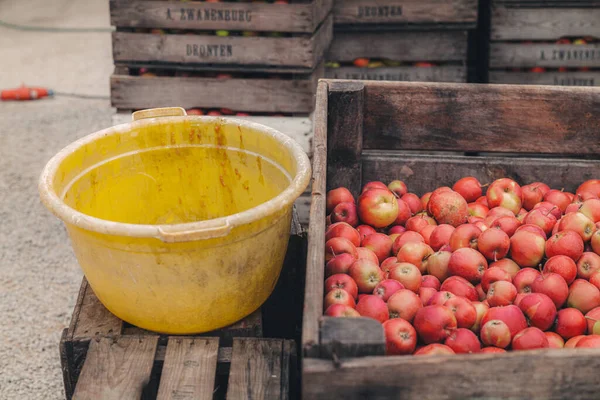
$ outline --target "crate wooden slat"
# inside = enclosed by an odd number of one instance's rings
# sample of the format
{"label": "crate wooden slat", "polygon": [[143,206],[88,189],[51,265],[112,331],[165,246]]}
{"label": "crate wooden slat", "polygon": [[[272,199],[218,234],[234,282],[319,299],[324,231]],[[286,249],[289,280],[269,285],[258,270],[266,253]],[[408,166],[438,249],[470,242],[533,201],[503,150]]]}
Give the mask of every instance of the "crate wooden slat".
{"label": "crate wooden slat", "polygon": [[542,9],[538,8],[525,9],[520,8],[494,7],[492,12],[491,29],[491,40],[495,41],[510,40],[556,40],[562,37],[574,37],[595,36],[600,38],[600,9],[573,8],[567,9],[546,8]]}
{"label": "crate wooden slat", "polygon": [[267,37],[245,37],[237,36],[221,37],[213,35],[156,34],[146,33],[113,32],[113,57],[116,64],[126,64],[134,62],[149,62],[183,64],[192,64],[201,69],[202,64],[221,65],[242,65],[247,69],[256,66],[301,67],[310,70],[315,68],[332,40],[333,32],[332,18],[330,15],[312,36],[285,37],[281,38]]}
{"label": "crate wooden slat", "polygon": [[111,25],[119,27],[146,28],[160,28],[202,30],[228,30],[312,33],[325,18],[332,8],[333,0],[315,0],[305,4],[272,4],[219,2],[221,3],[198,2],[194,1],[185,3],[170,1],[140,0],[110,0]]}
{"label": "crate wooden slat", "polygon": [[489,71],[489,82],[499,84],[518,84],[541,85],[576,86],[600,86],[600,71],[570,72],[558,72],[550,71],[543,73],[520,72],[504,71]]}
{"label": "crate wooden slat", "polygon": [[394,0],[336,0],[334,6],[334,20],[336,24],[436,24],[436,23],[469,25],[475,27],[477,20],[478,4],[476,0],[406,0],[402,1]]}
{"label": "crate wooden slat", "polygon": [[465,61],[467,56],[467,31],[433,31],[429,32],[411,31],[383,32],[336,32],[327,56],[328,61],[350,62],[360,57],[389,59],[396,61]]}
{"label": "crate wooden slat", "polygon": [[582,45],[562,44],[551,44],[533,43],[529,44],[502,42],[492,42],[490,45],[490,68],[504,68],[545,67],[551,67],[555,68],[564,67],[600,67],[600,43]]}
{"label": "crate wooden slat", "polygon": [[[485,181],[501,177],[510,177],[522,183],[543,180],[555,187],[574,190],[583,180],[600,177],[600,120],[596,116],[600,110],[600,89],[539,86],[489,85],[321,80],[317,94],[312,207],[310,220],[303,330],[303,398],[308,399],[359,399],[368,398],[437,399],[496,398],[527,399],[594,399],[600,388],[593,374],[600,365],[600,349],[574,349],[429,357],[379,357],[384,341],[383,326],[356,319],[334,321],[322,316],[324,268],[325,194],[328,189],[346,185],[356,195],[367,181],[405,179],[411,191],[422,194],[439,186],[451,184],[464,175],[473,175]],[[432,152],[486,148],[492,152],[518,153],[518,157],[498,154],[477,157],[415,154],[408,151],[416,148]],[[352,333],[352,329],[361,329],[362,344]],[[529,157],[533,153],[548,153],[543,157]]]}
{"label": "crate wooden slat", "polygon": [[467,68],[463,65],[447,65],[443,66],[435,66],[426,68],[405,66],[397,67],[367,68],[351,67],[329,68],[326,69],[325,77],[332,79],[362,80],[412,81],[433,82],[466,82],[467,78]]}
{"label": "crate wooden slat", "polygon": [[553,7],[558,8],[567,7],[565,8],[574,7],[596,7],[600,5],[600,1],[596,0],[493,0],[494,4],[500,5],[508,7],[521,7],[525,8],[546,7]]}

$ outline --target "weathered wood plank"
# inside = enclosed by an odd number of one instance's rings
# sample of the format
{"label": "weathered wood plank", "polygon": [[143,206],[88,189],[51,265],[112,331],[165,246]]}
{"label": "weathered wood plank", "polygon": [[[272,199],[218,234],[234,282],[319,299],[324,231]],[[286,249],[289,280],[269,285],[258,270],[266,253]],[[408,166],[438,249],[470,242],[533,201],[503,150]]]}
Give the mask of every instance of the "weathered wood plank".
{"label": "weathered wood plank", "polygon": [[383,149],[508,152],[530,153],[593,154],[600,153],[600,119],[597,114],[600,109],[600,92],[595,89],[570,87],[491,85],[478,85],[437,83],[378,82],[368,80],[365,84],[365,110],[364,131],[371,134],[364,136],[364,149]]}
{"label": "weathered wood plank", "polygon": [[233,350],[227,394],[227,400],[248,399],[278,400],[282,397],[281,392],[282,387],[281,383],[283,366],[282,361],[283,341],[276,339],[234,339]]}
{"label": "weathered wood plank", "polygon": [[318,319],[321,315],[323,307],[324,277],[324,268],[325,244],[323,239],[325,235],[326,201],[327,138],[328,116],[328,81],[321,81],[318,86],[316,104],[316,110],[314,116],[314,141],[312,175],[312,198],[308,234],[308,242],[312,244],[307,249],[306,277],[305,288],[303,321],[302,328],[302,348],[305,356],[317,357],[319,350],[319,330]]}
{"label": "weathered wood plank", "polygon": [[149,380],[158,341],[158,336],[145,336],[143,337],[122,337],[116,340],[109,338],[103,338],[91,341],[86,360],[73,395],[73,399],[78,400],[88,399],[93,400],[115,399],[126,400],[140,399],[144,386]]}
{"label": "weathered wood plank", "polygon": [[70,340],[90,339],[97,335],[101,336],[112,335],[120,335],[123,326],[123,322],[111,313],[105,307],[96,296],[85,278],[82,282],[78,299],[69,330]]}
{"label": "weathered wood plank", "polygon": [[266,31],[281,32],[312,33],[323,20],[332,8],[333,0],[317,0],[301,4],[284,4],[239,3],[233,4],[229,2],[217,3],[190,2],[186,4],[181,4],[170,1],[126,0],[110,0],[111,25],[119,27],[218,30]]}
{"label": "weathered wood plank", "polygon": [[385,355],[385,337],[383,328],[381,323],[373,319],[367,318],[339,318],[323,317],[321,324],[320,334],[321,344],[321,358],[330,358],[334,357],[343,358]]}
{"label": "weathered wood plank", "polygon": [[597,179],[600,175],[600,161],[557,158],[513,157],[490,157],[440,156],[412,155],[408,153],[379,151],[368,151],[363,156],[363,182],[375,180],[381,180],[387,182],[397,179],[404,180],[411,191],[421,195],[441,186],[451,186],[459,179],[465,176],[474,176],[484,183],[491,182],[496,179],[506,177],[512,178],[521,184],[527,184],[537,181],[543,181],[552,187],[574,192],[580,183],[588,179]]}
{"label": "weathered wood plank", "polygon": [[303,398],[317,400],[392,399],[413,400],[485,399],[562,400],[566,398],[581,400],[596,398],[598,389],[596,372],[600,367],[600,349],[560,349],[556,350],[519,351],[502,354],[481,354],[446,356],[371,357],[342,360],[339,366],[335,366],[331,361],[310,359],[304,359],[303,382]]}
{"label": "weathered wood plank", "polygon": [[587,7],[596,7],[600,5],[600,1],[596,0],[493,0],[493,4],[514,8],[528,8],[541,7],[545,8],[549,7],[560,8]]}
{"label": "weathered wood plank", "polygon": [[600,67],[600,44],[572,45],[567,44],[517,43],[492,42],[490,45],[490,68],[505,68],[510,67],[514,68],[531,67],[552,67],[556,68],[561,67]]}
{"label": "weathered wood plank", "polygon": [[581,8],[563,9],[553,8],[543,9],[535,8],[531,9],[517,8],[495,7],[492,12],[491,29],[491,40],[554,40],[564,37],[578,37],[593,36],[600,37],[600,9],[587,9]]}
{"label": "weathered wood plank", "polygon": [[327,60],[345,62],[349,62],[361,57],[390,59],[396,61],[465,61],[467,54],[467,31],[441,31],[425,32],[407,31],[405,32],[336,32],[327,55]]}
{"label": "weathered wood plank", "polygon": [[475,25],[477,21],[478,4],[476,0],[405,0],[401,1],[395,0],[335,0],[334,11],[335,24],[384,24],[421,24],[444,23],[469,23]]}
{"label": "weathered wood plank", "polygon": [[187,399],[212,400],[214,388],[219,344],[219,338],[170,337],[167,348],[158,393],[157,400],[182,400]]}
{"label": "weathered wood plank", "polygon": [[326,68],[325,78],[336,79],[363,80],[407,81],[438,82],[466,82],[467,78],[467,70],[466,66],[437,66],[424,68],[403,66],[403,67],[362,68],[354,67]]}
{"label": "weathered wood plank", "polygon": [[500,84],[518,84],[541,85],[576,86],[600,86],[600,71],[573,72],[561,72],[551,71],[543,73],[520,72],[504,71],[489,71],[489,82]]}

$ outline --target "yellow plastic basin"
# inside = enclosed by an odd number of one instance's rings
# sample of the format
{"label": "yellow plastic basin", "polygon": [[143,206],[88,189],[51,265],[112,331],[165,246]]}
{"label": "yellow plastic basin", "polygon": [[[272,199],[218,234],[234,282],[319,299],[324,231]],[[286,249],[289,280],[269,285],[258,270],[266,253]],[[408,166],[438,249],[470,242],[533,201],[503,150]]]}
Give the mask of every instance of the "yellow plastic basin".
{"label": "yellow plastic basin", "polygon": [[238,120],[207,117],[187,116],[182,108],[143,110],[134,114],[134,122],[96,132],[68,146],[49,161],[40,178],[39,188],[43,204],[65,223],[76,256],[90,285],[101,302],[119,318],[144,329],[173,334],[202,333],[232,324],[258,309],[271,293],[280,273],[287,247],[293,203],[307,187],[310,177],[309,160],[299,145],[285,135],[262,125]]}

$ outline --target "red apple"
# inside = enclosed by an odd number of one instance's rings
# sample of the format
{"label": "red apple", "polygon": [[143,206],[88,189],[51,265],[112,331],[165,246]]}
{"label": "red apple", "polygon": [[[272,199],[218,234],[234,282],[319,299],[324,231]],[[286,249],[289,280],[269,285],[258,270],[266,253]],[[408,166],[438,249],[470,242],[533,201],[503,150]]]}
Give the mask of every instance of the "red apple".
{"label": "red apple", "polygon": [[378,283],[373,292],[373,294],[381,298],[386,302],[387,302],[390,296],[396,292],[405,288],[400,282],[390,279],[386,279]]}
{"label": "red apple", "polygon": [[424,239],[419,233],[411,231],[407,231],[399,235],[394,241],[392,248],[392,254],[397,255],[400,249],[406,244],[410,242],[417,242],[424,243]]}
{"label": "red apple", "polygon": [[499,281],[506,281],[512,283],[512,278],[510,273],[498,267],[491,267],[486,270],[483,275],[481,282],[483,292],[487,292],[489,288],[490,284]]}
{"label": "red apple", "polygon": [[326,242],[325,247],[326,251],[325,256],[325,261],[329,261],[336,256],[341,254],[346,253],[350,254],[356,258],[358,258],[358,254],[355,245],[346,238],[338,237],[330,239]]}
{"label": "red apple", "polygon": [[472,305],[470,301],[463,297],[454,296],[446,301],[444,305],[452,311],[457,321],[457,326],[460,328],[465,328],[470,329],[475,323],[477,319],[477,312],[476,308]]}
{"label": "red apple", "polygon": [[571,230],[566,230],[559,232],[548,239],[546,243],[546,256],[550,258],[557,255],[565,255],[571,257],[574,261],[578,261],[584,250],[584,245],[583,240],[579,234]]}
{"label": "red apple", "polygon": [[456,192],[460,194],[467,202],[473,202],[477,200],[482,194],[482,186],[478,180],[474,177],[464,177],[455,183],[452,189]]}
{"label": "red apple", "polygon": [[394,225],[396,226],[392,226],[388,231],[388,235],[391,237],[393,236],[391,235],[396,235],[396,237],[400,236],[402,233],[406,232],[406,228],[402,226],[398,225]]}
{"label": "red apple", "polygon": [[486,218],[491,218],[488,220],[491,224],[496,219],[501,217],[510,216],[514,217],[515,213],[508,209],[503,207],[497,206],[499,207],[494,207],[490,209],[490,210],[486,216]]}
{"label": "red apple", "polygon": [[488,264],[484,257],[478,251],[471,248],[460,248],[452,253],[452,255],[449,261],[448,268],[450,275],[454,275],[462,277],[468,280],[468,281],[476,283],[480,281],[485,271],[488,267]]}
{"label": "red apple", "polygon": [[543,271],[545,273],[555,273],[563,277],[563,278],[569,286],[575,279],[577,275],[577,265],[570,257],[563,255],[559,255],[549,258],[546,262]]}
{"label": "red apple", "polygon": [[325,273],[326,277],[328,277],[337,274],[347,274],[351,266],[357,259],[352,255],[347,253],[343,253],[331,259],[326,265]]}
{"label": "red apple", "polygon": [[559,207],[549,202],[544,201],[540,203],[539,203],[534,206],[533,210],[539,210],[545,213],[549,213],[551,214],[558,220],[562,217],[562,212]]}
{"label": "red apple", "polygon": [[422,276],[422,282],[421,287],[430,287],[436,289],[436,291],[440,289],[441,284],[439,280],[434,276],[430,275],[426,275]]}
{"label": "red apple", "polygon": [[508,325],[501,320],[488,320],[481,328],[480,337],[484,345],[489,346],[494,346],[500,348],[504,348],[508,347],[511,343],[512,338],[510,329]]}
{"label": "red apple", "polygon": [[592,235],[590,243],[593,251],[597,254],[600,254],[600,229],[599,229]]}
{"label": "red apple", "polygon": [[412,214],[415,214],[423,210],[421,200],[416,194],[412,193],[406,193],[400,198],[408,205],[410,209]]}
{"label": "red apple", "polygon": [[[479,252],[488,259],[496,261],[505,257],[508,253],[510,246],[510,239],[508,234],[502,230],[498,229],[489,229],[483,232],[482,232],[478,239],[478,248]],[[497,222],[504,218],[513,218],[511,217],[504,217],[497,220]]]}
{"label": "red apple", "polygon": [[504,349],[499,348],[495,347],[485,347],[479,352],[482,353],[506,353],[506,350]]}
{"label": "red apple", "polygon": [[595,286],[600,289],[600,271],[596,271],[590,276],[589,281],[589,282]]}
{"label": "red apple", "polygon": [[513,279],[513,283],[517,289],[518,293],[529,293],[533,292],[532,287],[531,287],[536,278],[537,278],[541,275],[539,271],[532,268],[524,268],[518,272]]}
{"label": "red apple", "polygon": [[488,310],[481,321],[483,327],[489,320],[501,320],[508,325],[512,337],[527,327],[527,323],[525,317],[519,307],[512,305],[500,307],[493,307]]}
{"label": "red apple", "polygon": [[542,293],[548,296],[553,302],[557,308],[561,308],[567,299],[569,292],[567,283],[562,276],[554,273],[544,273],[535,278],[531,285],[531,289],[533,293]]}
{"label": "red apple", "polygon": [[452,311],[445,307],[440,305],[431,305],[419,309],[416,314],[414,319],[413,324],[419,336],[424,343],[428,344],[445,340],[457,327],[457,321]]}
{"label": "red apple", "polygon": [[489,265],[490,268],[496,267],[508,272],[513,280],[517,273],[521,270],[519,266],[512,260],[508,258],[504,258]]}
{"label": "red apple", "polygon": [[419,288],[418,297],[420,298],[423,305],[428,305],[428,303],[433,296],[439,292],[435,289],[430,287],[423,287],[423,286]]}
{"label": "red apple", "polygon": [[408,192],[408,191],[407,187],[405,183],[399,180],[395,180],[391,182],[387,186],[390,191],[391,191],[396,194],[397,197],[399,198]]}
{"label": "red apple", "polygon": [[429,200],[432,194],[432,192],[427,192],[420,198],[423,210],[427,210]]}
{"label": "red apple", "polygon": [[400,249],[397,255],[398,262],[405,262],[410,263],[416,266],[423,275],[426,271],[426,260],[434,253],[430,246],[429,246],[424,243],[407,243]]}
{"label": "red apple", "polygon": [[590,335],[586,337],[585,337],[580,340],[579,340],[575,346],[577,348],[600,348],[600,335]]}
{"label": "red apple", "polygon": [[466,222],[468,211],[467,202],[458,192],[445,190],[442,191],[438,190],[433,191],[428,203],[428,211],[439,223],[451,225],[455,227]]}
{"label": "red apple", "polygon": [[345,222],[354,227],[355,227],[359,224],[357,210],[356,206],[354,202],[346,202],[344,203],[340,203],[336,205],[331,214],[331,219],[332,223]]}
{"label": "red apple", "polygon": [[595,253],[591,252],[584,252],[580,258],[577,263],[577,277],[583,279],[589,280],[592,274],[600,269],[600,256]]}
{"label": "red apple", "polygon": [[367,260],[379,265],[379,260],[377,256],[372,250],[362,247],[357,247],[356,249],[358,256],[357,255],[357,260]]}
{"label": "red apple", "polygon": [[430,239],[431,235],[437,226],[431,225],[427,225],[418,232],[424,239],[425,243],[428,245],[430,244]]}
{"label": "red apple", "polygon": [[445,305],[446,302],[450,299],[456,297],[453,293],[446,291],[439,291],[432,296],[429,301],[426,305]]}
{"label": "red apple", "polygon": [[343,289],[336,289],[327,293],[324,299],[324,310],[327,310],[331,305],[336,304],[340,304],[348,306],[354,308],[356,304],[354,298],[347,292]]}
{"label": "red apple", "polygon": [[528,320],[530,326],[536,327],[544,331],[549,329],[554,322],[557,315],[557,311],[556,307],[550,298],[544,294],[540,293],[532,293],[525,296],[519,303],[519,307]]}
{"label": "red apple", "polygon": [[477,249],[478,243],[478,238],[482,232],[478,227],[472,224],[465,224],[457,227],[452,233],[450,237],[449,243],[453,252],[461,248],[468,248]]}
{"label": "red apple", "polygon": [[405,355],[412,354],[415,350],[417,342],[417,334],[415,330],[409,322],[399,318],[384,321],[383,325],[386,341],[386,355]]}
{"label": "red apple", "polygon": [[534,225],[539,227],[543,230],[545,239],[552,231],[557,221],[556,217],[550,212],[542,208],[534,209],[535,210],[530,211],[524,219],[524,223],[530,225]]}
{"label": "red apple", "polygon": [[600,221],[600,199],[596,198],[592,198],[584,201],[578,211],[583,214],[595,223]]}
{"label": "red apple", "polygon": [[325,315],[332,317],[360,317],[360,314],[352,307],[346,305],[340,304],[333,304],[326,310]]}
{"label": "red apple", "polygon": [[454,295],[464,297],[471,301],[478,301],[479,297],[474,285],[465,279],[459,276],[452,276],[444,280],[440,288],[441,291],[446,291],[450,292]]}
{"label": "red apple", "polygon": [[392,224],[398,216],[399,210],[398,203],[394,194],[387,189],[378,189],[376,188],[365,191],[359,198],[358,203],[358,213],[361,220],[375,228],[382,228]]}
{"label": "red apple", "polygon": [[515,335],[512,341],[512,350],[530,350],[534,349],[547,348],[549,347],[549,343],[547,338],[543,331],[535,327],[527,328]]}
{"label": "red apple", "polygon": [[564,212],[566,208],[571,202],[571,198],[567,193],[557,190],[552,190],[548,191],[543,198],[544,202],[548,202],[558,207],[562,211],[560,212]]}
{"label": "red apple", "polygon": [[594,221],[593,221],[580,212],[572,212],[564,215],[558,223],[559,225],[558,230],[559,232],[567,230],[571,230],[576,232],[582,237],[583,241],[587,241],[591,239],[592,235],[596,230]]}
{"label": "red apple", "polygon": [[516,232],[525,231],[529,231],[538,234],[545,239],[547,239],[547,235],[545,233],[543,229],[536,225],[532,224],[524,224],[517,228]]}
{"label": "red apple", "polygon": [[[356,229],[359,234],[360,239],[361,243],[362,241],[365,237],[374,233],[376,233],[375,229],[368,225],[360,225],[356,227]],[[402,233],[400,232],[388,232],[388,234],[397,233]]]}
{"label": "red apple", "polygon": [[366,295],[359,300],[357,306],[356,304],[356,309],[361,316],[375,319],[383,323],[389,319],[388,313],[388,309],[386,303],[382,299],[377,296],[371,295]]}
{"label": "red apple", "polygon": [[570,203],[565,210],[565,214],[571,213],[574,212],[578,212],[580,208],[582,203]]}
{"label": "red apple", "polygon": [[419,270],[415,265],[408,263],[404,262],[400,263],[390,271],[388,278],[396,280],[403,284],[405,288],[414,292],[417,293],[421,285],[421,281],[422,275]]}
{"label": "red apple", "polygon": [[565,343],[562,337],[556,333],[554,332],[544,332],[548,340],[549,344],[549,348],[564,348]]}
{"label": "red apple", "polygon": [[509,237],[513,235],[516,230],[522,223],[515,217],[511,216],[504,216],[506,217],[501,217],[497,219],[491,224],[490,228],[498,228],[505,232]]}
{"label": "red apple", "polygon": [[525,231],[521,231],[513,235],[510,240],[511,245],[510,250],[511,257],[520,267],[537,267],[543,259],[545,251],[545,240],[540,236],[534,233]]}
{"label": "red apple", "polygon": [[448,268],[448,264],[452,253],[445,251],[438,251],[428,257],[424,264],[426,268],[427,273],[437,278],[441,282],[445,280],[449,277]]}
{"label": "red apple", "polygon": [[587,325],[587,333],[596,335],[600,334],[600,307],[597,307],[586,313],[585,318]]}
{"label": "red apple", "polygon": [[533,183],[522,187],[522,207],[529,211],[532,210],[535,205],[543,201],[543,197],[548,190],[545,190],[545,187],[543,187],[537,183]]}
{"label": "red apple", "polygon": [[490,284],[489,289],[487,292],[486,299],[490,307],[505,306],[512,304],[517,294],[517,290],[515,286],[511,283],[506,281],[497,281]]}
{"label": "red apple", "polygon": [[362,246],[371,250],[375,253],[379,261],[377,262],[381,262],[390,256],[392,248],[393,243],[391,239],[386,235],[382,233],[374,233],[364,238],[362,242]]}
{"label": "red apple", "polygon": [[342,237],[347,239],[352,242],[353,245],[357,247],[360,246],[361,241],[361,237],[358,231],[346,222],[338,222],[329,226],[326,232],[326,241],[336,237]]}
{"label": "red apple", "polygon": [[408,219],[405,226],[408,231],[419,232],[428,225],[436,225],[435,220],[423,213],[420,213]]}
{"label": "red apple", "polygon": [[355,201],[354,197],[348,189],[343,187],[338,188],[329,191],[326,196],[326,206],[327,214],[330,214],[337,205],[341,203],[354,203]]}
{"label": "red apple", "polygon": [[378,181],[371,181],[373,182],[369,182],[363,186],[361,193],[361,194],[364,193],[369,190],[376,189],[380,189],[389,190],[387,186],[382,182]]}
{"label": "red apple", "polygon": [[483,289],[481,283],[480,283],[475,286],[475,287],[477,291],[479,301],[486,301],[486,293]]}
{"label": "red apple", "polygon": [[325,293],[329,292],[336,289],[343,289],[346,291],[355,299],[358,297],[358,287],[356,283],[349,275],[343,274],[335,274],[326,279],[325,284]]}
{"label": "red apple", "polygon": [[396,257],[387,257],[380,265],[380,267],[387,279],[387,277],[392,269],[399,264],[399,263]]}
{"label": "red apple", "polygon": [[582,339],[588,337],[585,335],[578,335],[568,340],[565,344],[564,348],[575,348],[578,342]]}
{"label": "red apple", "polygon": [[372,293],[375,288],[384,278],[383,273],[377,264],[369,260],[363,260],[359,259],[350,267],[349,272],[350,277],[357,283],[359,293]]}
{"label": "red apple", "polygon": [[555,330],[560,336],[566,340],[576,336],[585,334],[586,332],[587,324],[586,319],[581,311],[575,308],[566,308],[558,311],[557,316]]}
{"label": "red apple", "polygon": [[520,186],[513,180],[506,178],[495,180],[489,187],[486,194],[488,205],[491,207],[495,207],[500,206],[506,208],[516,214],[520,211],[522,202],[521,199],[521,195],[522,191]]}
{"label": "red apple", "polygon": [[597,287],[585,280],[581,279],[576,279],[571,285],[569,289],[569,295],[567,301],[568,307],[572,307],[579,310],[584,314],[596,307],[600,306],[600,291]]}
{"label": "red apple", "polygon": [[437,343],[432,343],[421,348],[414,353],[415,356],[438,355],[450,355],[455,354],[451,348],[446,345],[441,344]]}
{"label": "red apple", "polygon": [[405,289],[401,289],[393,294],[388,300],[387,305],[390,319],[401,318],[410,322],[412,322],[418,310],[423,307],[421,299],[412,291]]}
{"label": "red apple", "polygon": [[[468,203],[468,213],[469,217],[474,217],[485,218],[489,210],[485,205],[479,203],[473,202],[472,203]],[[469,223],[473,223],[470,220]]]}
{"label": "red apple", "polygon": [[485,314],[489,309],[489,305],[486,304],[482,302],[476,301],[474,302],[472,302],[472,303],[476,310],[477,314],[476,320],[474,324],[472,325],[470,329],[475,333],[479,333],[481,328],[481,322]]}
{"label": "red apple", "polygon": [[481,344],[479,340],[475,334],[471,331],[463,328],[459,328],[451,333],[445,340],[445,345],[449,347],[457,354],[466,353],[464,354],[477,353],[481,350]]}
{"label": "red apple", "polygon": [[591,193],[597,197],[600,197],[600,180],[594,179],[583,182],[576,191],[577,194],[584,192],[588,192]]}
{"label": "red apple", "polygon": [[396,226],[404,226],[406,223],[411,217],[412,216],[412,212],[408,204],[404,201],[398,198],[397,200],[398,208],[398,215],[396,219],[393,223]]}

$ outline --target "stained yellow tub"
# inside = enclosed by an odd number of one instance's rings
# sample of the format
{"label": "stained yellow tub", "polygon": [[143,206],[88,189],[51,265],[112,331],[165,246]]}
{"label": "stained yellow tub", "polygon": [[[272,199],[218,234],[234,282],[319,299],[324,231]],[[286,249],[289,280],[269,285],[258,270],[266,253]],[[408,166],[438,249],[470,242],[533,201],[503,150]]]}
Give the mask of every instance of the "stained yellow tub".
{"label": "stained yellow tub", "polygon": [[68,146],[49,161],[41,176],[39,186],[42,201],[66,226],[77,258],[89,283],[99,299],[110,311],[125,321],[145,329],[172,334],[201,333],[229,325],[258,309],[271,293],[280,273],[287,247],[293,203],[307,187],[310,177],[309,160],[299,145],[288,137],[268,127],[244,121],[207,117],[187,116],[182,108],[146,110],[134,114],[134,122],[94,133]]}

